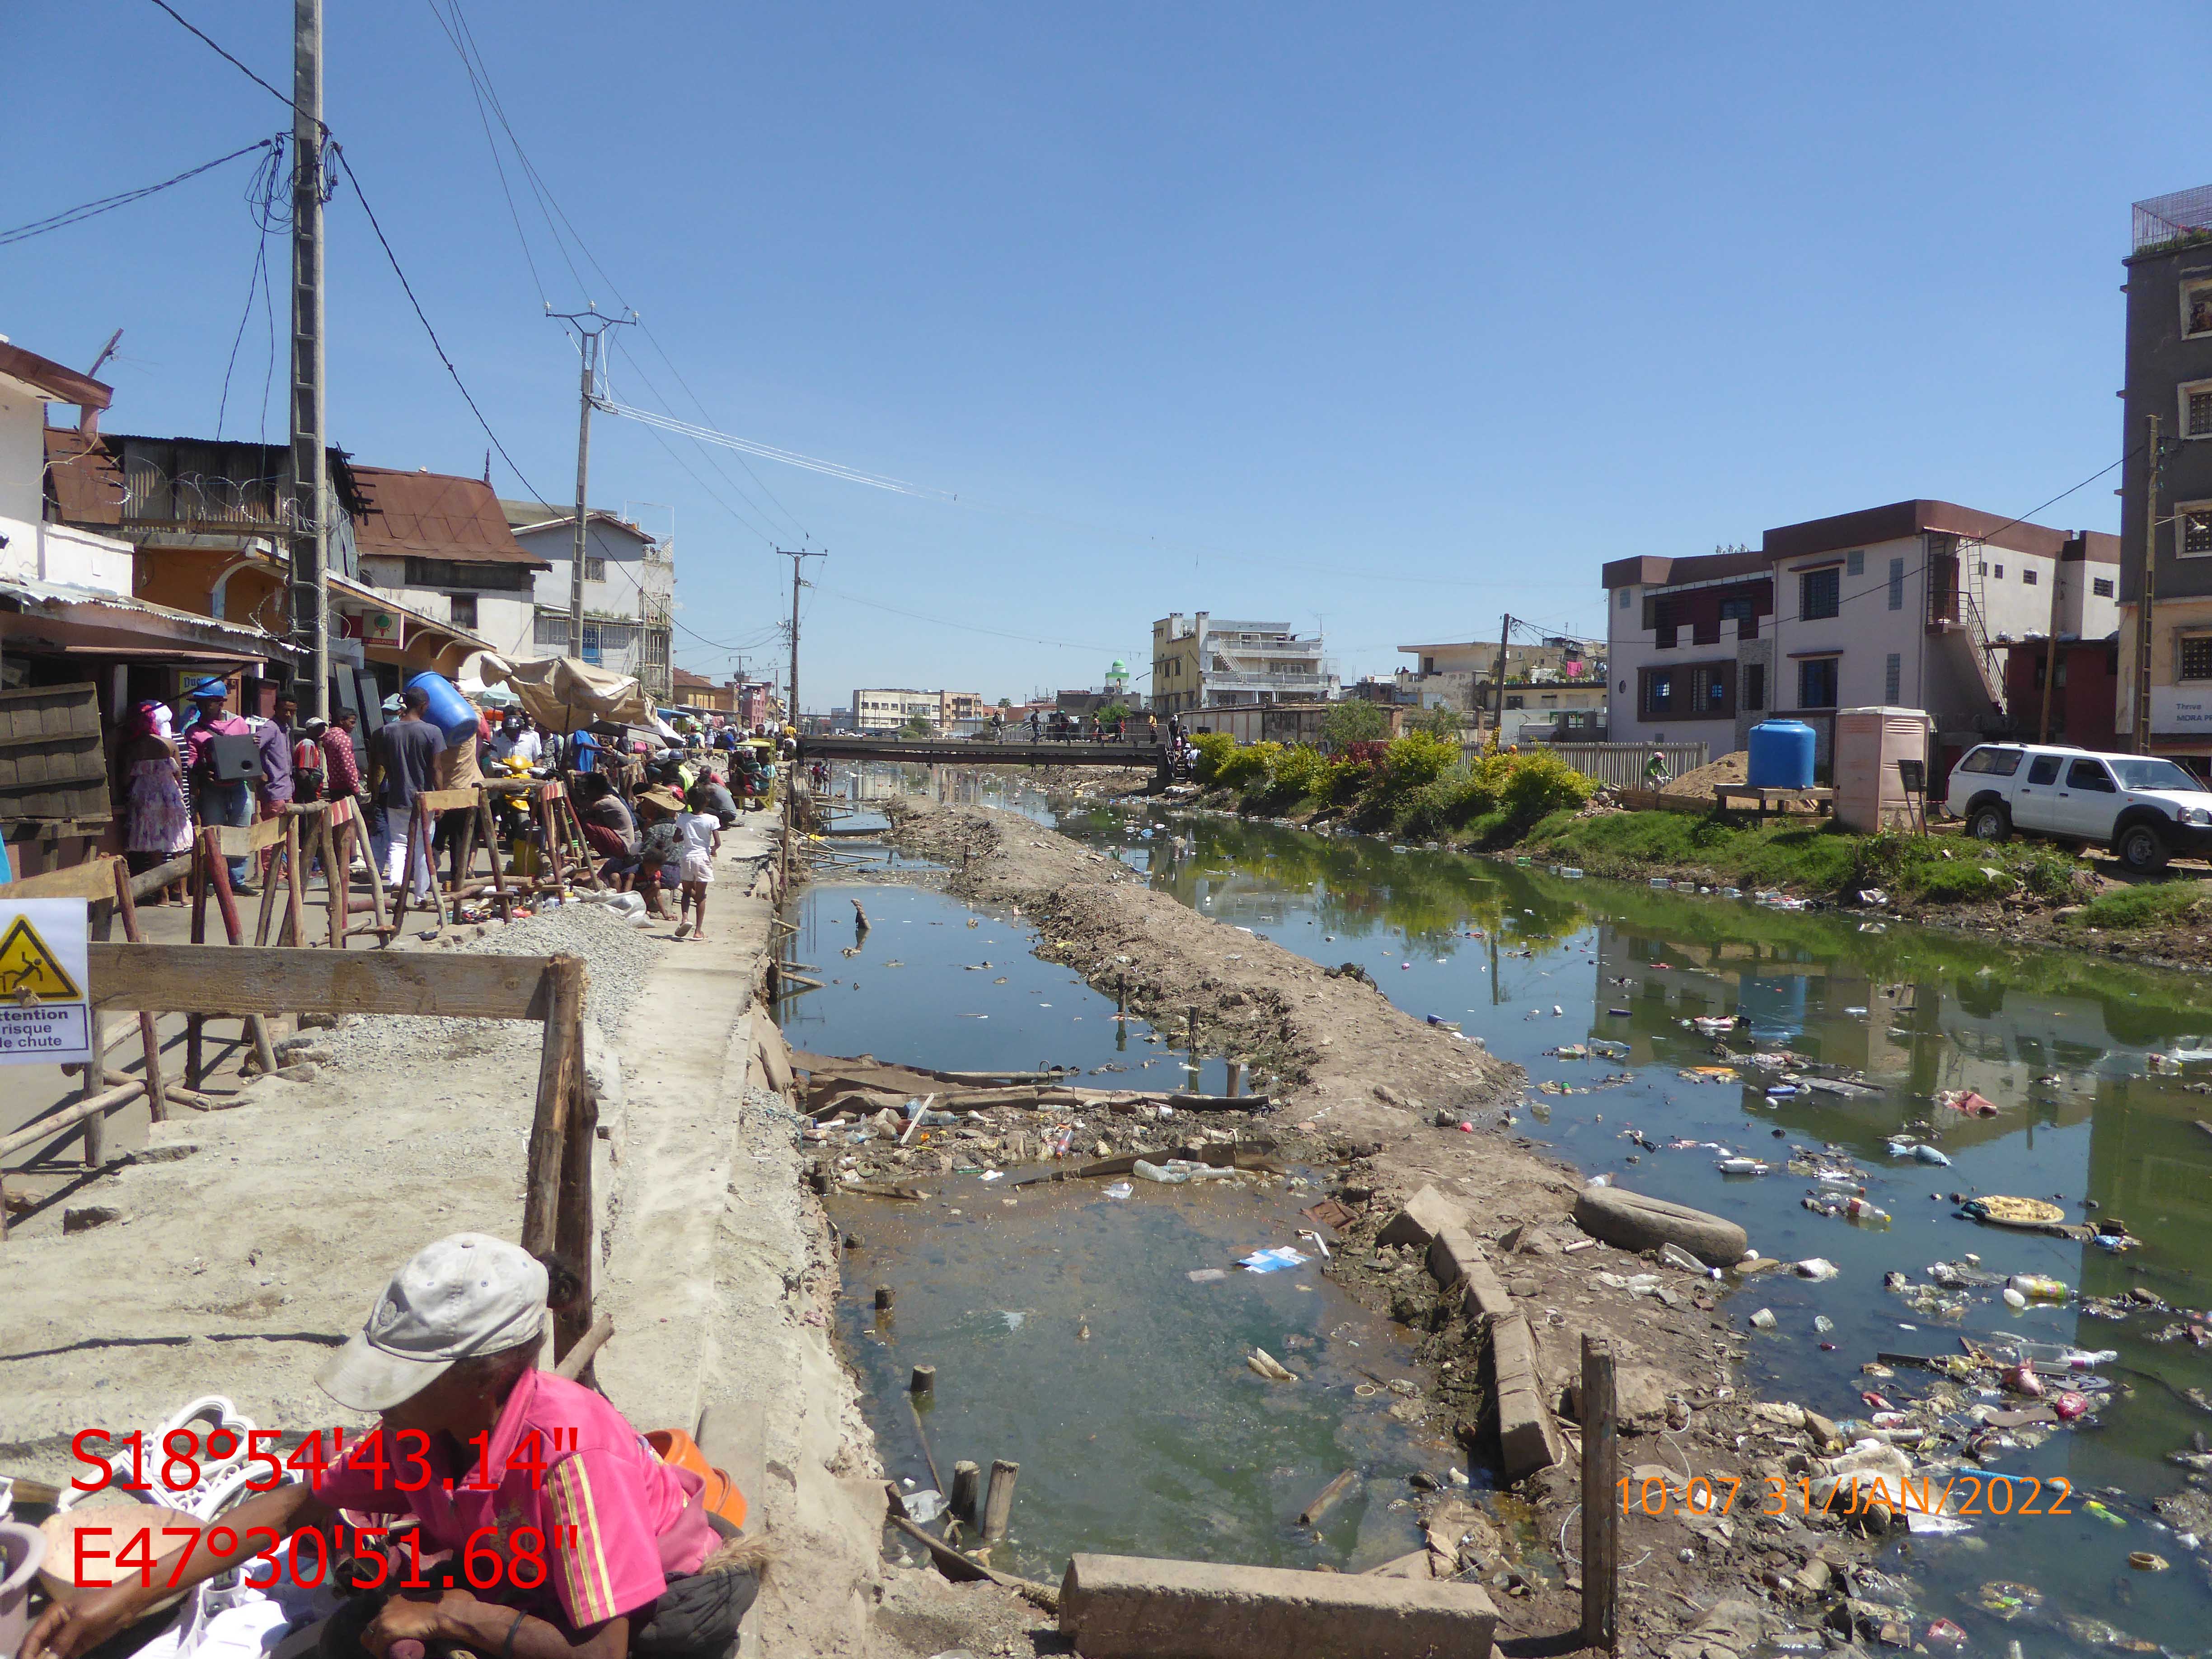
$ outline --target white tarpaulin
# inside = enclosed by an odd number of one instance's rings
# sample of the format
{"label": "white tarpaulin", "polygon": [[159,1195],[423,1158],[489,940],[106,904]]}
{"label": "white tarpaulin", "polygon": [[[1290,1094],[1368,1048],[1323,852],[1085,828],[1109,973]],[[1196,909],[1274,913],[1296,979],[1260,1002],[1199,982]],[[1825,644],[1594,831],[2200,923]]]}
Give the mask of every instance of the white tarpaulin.
{"label": "white tarpaulin", "polygon": [[657,722],[652,703],[636,677],[614,673],[574,659],[558,658],[512,664],[491,653],[478,653],[465,665],[460,690],[470,696],[471,680],[480,687],[502,684],[519,697],[522,707],[544,730],[562,733],[599,721],[655,726]]}

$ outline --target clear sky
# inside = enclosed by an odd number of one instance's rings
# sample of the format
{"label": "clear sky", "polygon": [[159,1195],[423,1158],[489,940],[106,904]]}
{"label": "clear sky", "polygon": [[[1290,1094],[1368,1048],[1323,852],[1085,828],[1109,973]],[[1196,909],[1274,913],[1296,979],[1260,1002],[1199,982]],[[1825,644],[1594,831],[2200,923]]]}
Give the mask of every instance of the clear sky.
{"label": "clear sky", "polygon": [[[1600,563],[1630,553],[1699,554],[1790,521],[1920,495],[2022,514],[2116,459],[2129,202],[2212,180],[2212,156],[2190,151],[2212,15],[2188,6],[1529,7],[1200,4],[832,6],[474,0],[464,16],[508,122],[581,241],[556,242],[500,132],[513,216],[471,86],[447,33],[455,0],[329,0],[327,116],[423,305],[501,442],[540,492],[573,493],[576,359],[544,308],[637,307],[647,324],[613,360],[617,397],[927,489],[905,495],[714,451],[602,416],[593,429],[593,499],[676,535],[680,664],[710,674],[781,656],[791,546],[824,547],[802,628],[805,705],[841,703],[857,683],[1027,693],[1098,683],[1112,655],[1148,666],[1150,620],[1173,609],[1324,625],[1345,677],[1395,667],[1396,645],[1492,635],[1499,612],[1601,631]],[[83,225],[0,248],[0,334],[79,368],[121,325],[111,430],[211,433],[258,245],[242,161]],[[14,0],[0,15],[16,111],[0,177],[0,229],[195,166],[289,125],[286,110],[145,0]],[[335,440],[367,463],[480,474],[488,442],[432,351],[349,189],[331,204],[330,404]],[[288,0],[173,0],[179,9],[273,83],[291,84]],[[270,339],[257,299],[231,371],[226,434],[260,431]],[[2064,527],[2116,528],[2115,475],[2042,514]],[[281,356],[266,428],[283,438]],[[495,455],[501,494],[525,489]]]}

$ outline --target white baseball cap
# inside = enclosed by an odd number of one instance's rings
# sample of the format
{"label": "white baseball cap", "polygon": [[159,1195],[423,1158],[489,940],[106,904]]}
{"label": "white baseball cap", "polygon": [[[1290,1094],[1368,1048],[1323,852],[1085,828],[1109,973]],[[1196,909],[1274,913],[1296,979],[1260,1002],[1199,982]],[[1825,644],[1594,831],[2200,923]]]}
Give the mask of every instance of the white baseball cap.
{"label": "white baseball cap", "polygon": [[318,1384],[341,1405],[369,1413],[387,1410],[416,1395],[460,1359],[509,1350],[542,1336],[549,1285],[547,1268],[518,1246],[489,1236],[463,1231],[426,1246],[395,1273],[363,1327],[318,1375]]}

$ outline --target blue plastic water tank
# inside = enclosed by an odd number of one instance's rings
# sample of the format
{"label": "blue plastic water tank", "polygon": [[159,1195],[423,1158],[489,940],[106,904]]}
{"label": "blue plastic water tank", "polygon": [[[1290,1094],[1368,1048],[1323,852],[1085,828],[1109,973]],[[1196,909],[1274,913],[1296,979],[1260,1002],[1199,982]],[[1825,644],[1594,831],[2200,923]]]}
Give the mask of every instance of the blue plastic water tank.
{"label": "blue plastic water tank", "polygon": [[477,734],[479,718],[476,710],[445,677],[434,672],[422,672],[409,678],[404,684],[410,690],[419,686],[428,693],[428,703],[424,717],[442,732],[449,744]]}
{"label": "blue plastic water tank", "polygon": [[1816,735],[1811,726],[1791,720],[1769,720],[1753,726],[1749,732],[1747,783],[1754,787],[1810,788],[1814,781]]}

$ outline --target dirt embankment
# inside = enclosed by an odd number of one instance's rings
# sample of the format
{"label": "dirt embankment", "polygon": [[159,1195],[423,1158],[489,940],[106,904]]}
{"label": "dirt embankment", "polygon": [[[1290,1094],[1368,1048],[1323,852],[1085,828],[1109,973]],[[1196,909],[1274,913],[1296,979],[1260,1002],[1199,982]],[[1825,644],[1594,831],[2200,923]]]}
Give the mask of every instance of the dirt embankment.
{"label": "dirt embankment", "polygon": [[[1762,1474],[1787,1453],[1732,1395],[1740,1343],[1717,1308],[1720,1284],[1584,1239],[1569,1218],[1580,1178],[1511,1130],[1504,1117],[1526,1083],[1519,1070],[1399,1011],[1367,982],[1335,976],[1278,945],[1193,913],[1115,862],[1012,814],[902,799],[890,805],[898,845],[948,866],[950,890],[982,903],[1017,908],[1041,933],[1039,953],[1074,968],[1109,996],[1126,974],[1132,1009],[1181,1040],[1190,1005],[1200,1008],[1201,1048],[1249,1057],[1276,1074],[1269,1124],[1288,1154],[1340,1167],[1333,1195],[1350,1209],[1330,1271],[1429,1336],[1426,1356],[1439,1367],[1434,1406],[1454,1414],[1473,1459],[1495,1464],[1497,1406],[1478,1381],[1480,1336],[1428,1276],[1423,1248],[1382,1248],[1376,1231],[1407,1194],[1432,1185],[1458,1209],[1535,1334],[1540,1388],[1553,1402],[1578,1376],[1582,1335],[1610,1338],[1623,1370],[1623,1474],[1664,1462],[1680,1481],[1686,1456],[1697,1474]],[[1755,1545],[1735,1528],[1668,1520],[1626,1528],[1650,1558],[1625,1593],[1624,1627],[1658,1648],[1698,1621],[1663,1592],[1694,1589],[1702,1610],[1720,1584],[1751,1585],[1760,1572],[1811,1563],[1826,1541],[1802,1529]],[[1504,1632],[1534,1634],[1573,1624],[1576,1593],[1549,1553],[1580,1498],[1572,1458],[1522,1483],[1508,1504],[1492,1506],[1492,1532],[1467,1531],[1504,1616]],[[1447,1491],[1419,1498],[1455,1538],[1467,1506]]]}

